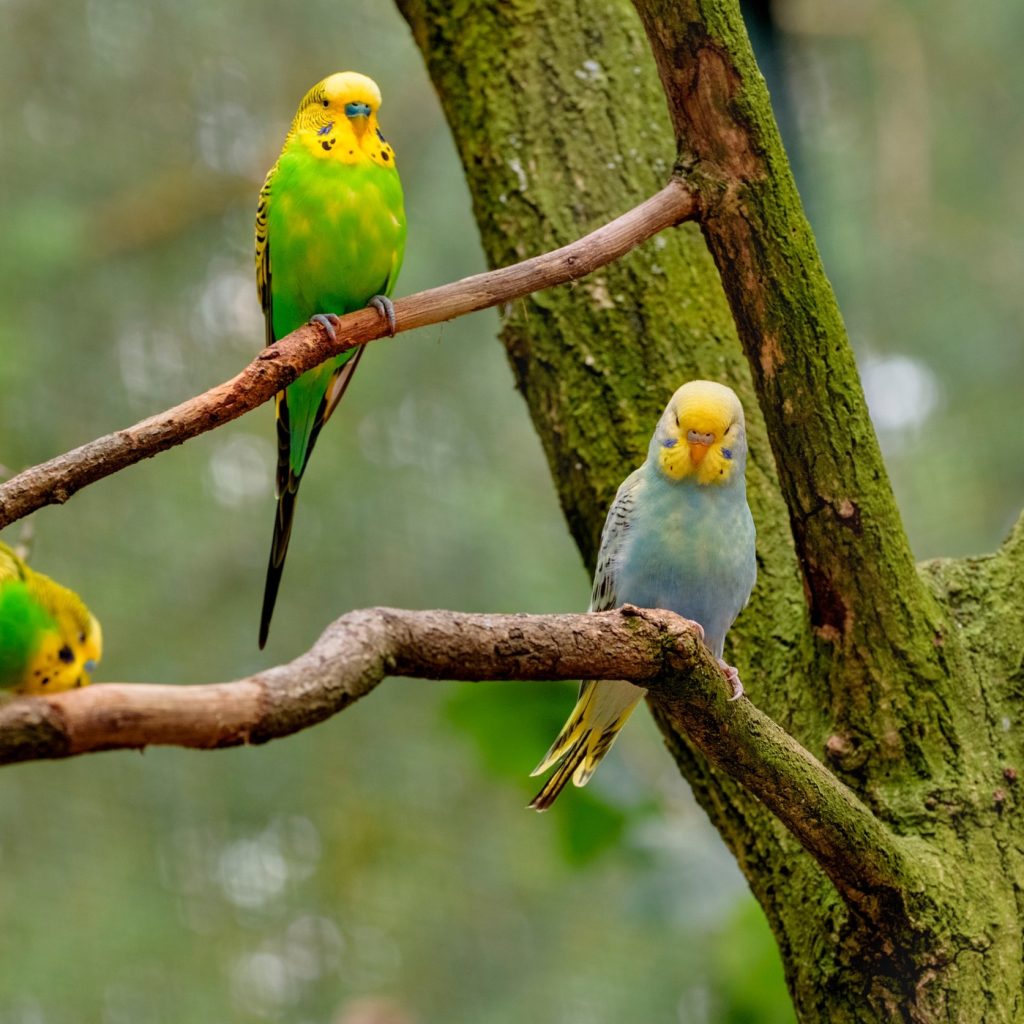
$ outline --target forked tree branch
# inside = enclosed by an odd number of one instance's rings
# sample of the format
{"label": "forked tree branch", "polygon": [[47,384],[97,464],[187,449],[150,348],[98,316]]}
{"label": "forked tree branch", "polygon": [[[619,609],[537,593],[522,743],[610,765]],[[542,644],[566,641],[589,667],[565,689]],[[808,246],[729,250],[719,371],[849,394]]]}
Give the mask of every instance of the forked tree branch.
{"label": "forked tree branch", "polygon": [[[62,503],[85,486],[234,419],[264,403],[304,373],[334,355],[386,335],[385,323],[374,310],[362,310],[343,317],[333,343],[322,327],[307,324],[262,351],[241,373],[223,384],[133,426],[105,436],[18,474],[0,487],[0,529],[46,505]],[[517,299],[533,292],[575,280],[615,260],[663,230],[694,218],[696,210],[693,194],[679,181],[673,180],[653,196],[621,216],[569,245],[515,264],[402,298],[395,302],[396,333],[434,324]]]}
{"label": "forked tree branch", "polygon": [[826,640],[843,643],[852,627],[877,618],[883,636],[909,605],[904,594],[919,592],[920,586],[868,413],[851,346],[784,153],[765,85],[748,42],[738,2],[714,0],[633,0],[652,48],[675,132],[680,161],[700,198],[702,231],[719,270],[768,429],[806,583],[812,620]]}
{"label": "forked tree branch", "polygon": [[727,685],[692,623],[666,611],[627,607],[615,611],[570,615],[494,615],[379,608],[349,613],[329,626],[311,650],[289,663],[234,682],[193,686],[102,684],[45,698],[18,698],[0,708],[0,764],[159,744],[208,749],[267,742],[321,722],[370,692],[388,675],[455,680],[525,680],[627,678],[648,688],[651,696],[707,758],[741,782],[777,815],[835,882],[841,894],[869,917],[891,911],[895,894],[906,891],[916,869],[898,841],[860,800],[809,752],[746,699],[729,703]]}
{"label": "forked tree branch", "polygon": [[[718,268],[766,424],[791,525],[812,625],[830,667],[827,688],[833,699],[832,711],[842,727],[867,738],[900,735],[905,744],[920,726],[922,703],[947,676],[956,653],[956,630],[920,580],[869,416],[853,352],[783,149],[766,88],[750,46],[738,0],[633,0],[650,42],[676,136],[678,163],[699,198],[701,230]],[[946,707],[939,705],[927,725],[929,734],[956,737],[957,730]],[[907,684],[892,686],[892,663],[907,667]],[[934,642],[936,636],[953,637],[945,646]],[[913,740],[901,749],[909,756]]]}

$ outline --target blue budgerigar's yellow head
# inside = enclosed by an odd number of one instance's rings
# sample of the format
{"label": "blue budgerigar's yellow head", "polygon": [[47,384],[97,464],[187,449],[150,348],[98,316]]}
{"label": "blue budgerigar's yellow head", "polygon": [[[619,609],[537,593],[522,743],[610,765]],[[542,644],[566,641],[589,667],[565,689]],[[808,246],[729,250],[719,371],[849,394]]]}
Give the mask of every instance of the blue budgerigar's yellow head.
{"label": "blue budgerigar's yellow head", "polygon": [[649,454],[665,476],[674,481],[691,480],[700,485],[722,485],[743,477],[747,451],[743,409],[735,393],[728,387],[713,381],[698,380],[689,382],[678,389],[669,402],[652,439]]}
{"label": "blue budgerigar's yellow head", "polygon": [[380,131],[377,116],[382,101],[379,88],[373,80],[358,72],[346,71],[332,74],[310,89],[299,106],[288,137],[297,137],[308,151],[319,159],[351,164],[369,160],[382,166],[394,166],[394,152]]}

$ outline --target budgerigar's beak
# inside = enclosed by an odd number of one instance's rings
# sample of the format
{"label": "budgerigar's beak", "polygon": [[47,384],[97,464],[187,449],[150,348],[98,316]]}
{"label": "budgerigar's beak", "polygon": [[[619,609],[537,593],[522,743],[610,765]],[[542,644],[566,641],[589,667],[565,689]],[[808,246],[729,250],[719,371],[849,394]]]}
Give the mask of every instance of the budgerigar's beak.
{"label": "budgerigar's beak", "polygon": [[709,446],[701,442],[690,442],[689,447],[691,460],[695,466],[700,464],[709,450]]}
{"label": "budgerigar's beak", "polygon": [[711,445],[714,441],[714,435],[711,433],[704,433],[694,430],[687,431],[687,442],[690,452],[691,460],[695,466],[699,466],[707,454]]}
{"label": "budgerigar's beak", "polygon": [[364,134],[368,125],[371,109],[368,104],[354,102],[346,105],[345,112],[352,126],[354,132],[358,138]]}

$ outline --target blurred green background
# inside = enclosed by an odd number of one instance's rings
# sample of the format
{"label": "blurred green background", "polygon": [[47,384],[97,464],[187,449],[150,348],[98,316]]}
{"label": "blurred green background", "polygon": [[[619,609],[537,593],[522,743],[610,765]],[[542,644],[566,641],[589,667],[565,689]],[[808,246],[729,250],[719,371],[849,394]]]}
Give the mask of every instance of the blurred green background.
{"label": "blurred green background", "polygon": [[[336,720],[262,749],[203,754],[159,749],[4,769],[0,795],[0,1024],[283,1022],[290,1024],[396,1024],[667,1021],[713,1024],[792,1021],[771,936],[739,873],[680,780],[647,716],[639,714],[587,791],[572,792],[546,817],[526,813],[531,770],[571,705],[572,687],[438,684],[395,680]],[[387,4],[350,0],[293,5],[217,0],[144,5],[122,0],[0,0],[0,464],[15,471],[173,404],[232,375],[263,343],[251,262],[254,198],[302,93],[325,73],[352,66],[377,78],[385,98],[381,124],[396,148],[406,190],[410,240],[400,295],[483,268],[455,151],[406,25]],[[370,604],[545,612],[585,608],[590,585],[561,518],[542,455],[497,343],[495,314],[483,314],[372,346],[308,473],[271,641],[261,657],[254,642],[272,516],[273,420],[268,409],[105,481],[34,517],[33,564],[82,591],[104,625],[108,651],[98,678],[190,683],[235,678],[296,655],[341,611]],[[1024,499],[1024,437],[1017,408],[1024,380],[1024,262],[1022,9],[1009,2],[968,12],[953,0],[787,0],[757,37],[813,221],[865,372],[865,383],[915,549],[921,557],[987,551],[998,543]]]}

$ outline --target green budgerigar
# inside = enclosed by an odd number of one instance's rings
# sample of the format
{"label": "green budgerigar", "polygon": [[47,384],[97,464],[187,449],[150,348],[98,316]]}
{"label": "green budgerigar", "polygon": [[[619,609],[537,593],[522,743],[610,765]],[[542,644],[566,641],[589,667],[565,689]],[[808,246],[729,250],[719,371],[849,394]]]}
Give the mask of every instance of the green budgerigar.
{"label": "green budgerigar", "polygon": [[[265,316],[268,346],[310,320],[319,321],[333,337],[338,316],[372,304],[394,326],[394,310],[388,298],[401,268],[406,234],[403,196],[392,147],[386,141],[376,121],[382,97],[376,84],[367,76],[351,71],[332,74],[313,87],[301,101],[278,160],[268,174],[260,194],[256,222],[256,264],[258,292]],[[266,642],[292,528],[297,490],[320,430],[341,399],[363,352],[361,345],[311,370],[276,397],[278,447],[277,484],[278,501],[260,621],[259,647]]]}
{"label": "green budgerigar", "polygon": [[[744,692],[738,673],[721,659],[727,632],[748,599],[756,578],[755,529],[746,498],[745,477],[747,446],[743,409],[735,393],[724,385],[698,379],[677,389],[660,419],[649,446],[647,458],[621,485],[604,524],[589,610],[602,611],[626,604],[671,610],[698,623],[704,629],[704,640],[721,666],[736,699]],[[585,785],[646,691],[625,680],[584,681],[577,703],[566,724],[533,774],[558,766],[529,806],[542,811],[551,805],[571,777],[577,786]]]}
{"label": "green budgerigar", "polygon": [[17,693],[38,695],[57,692],[87,685],[102,653],[102,633],[98,622],[77,594],[42,574],[34,571],[7,545],[0,543],[0,688]]}

